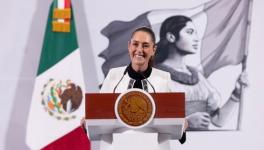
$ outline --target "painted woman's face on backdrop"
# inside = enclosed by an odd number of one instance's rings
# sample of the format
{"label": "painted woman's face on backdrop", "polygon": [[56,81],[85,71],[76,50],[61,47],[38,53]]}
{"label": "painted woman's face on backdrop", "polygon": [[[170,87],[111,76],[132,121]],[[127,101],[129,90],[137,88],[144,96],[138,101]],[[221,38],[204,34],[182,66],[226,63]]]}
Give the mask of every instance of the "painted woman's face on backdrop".
{"label": "painted woman's face on backdrop", "polygon": [[198,37],[196,28],[192,22],[190,21],[188,22],[187,22],[185,27],[179,32],[179,38],[175,43],[178,49],[179,48],[181,50],[190,54],[192,54],[196,53],[199,47],[199,37]]}
{"label": "painted woman's face on backdrop", "polygon": [[146,69],[148,66],[149,61],[152,56],[154,55],[156,48],[153,43],[150,35],[149,34],[149,33],[142,31],[139,31],[135,32],[131,40],[130,42],[129,40],[128,47],[129,53],[132,64],[132,66],[138,66],[142,67]]}

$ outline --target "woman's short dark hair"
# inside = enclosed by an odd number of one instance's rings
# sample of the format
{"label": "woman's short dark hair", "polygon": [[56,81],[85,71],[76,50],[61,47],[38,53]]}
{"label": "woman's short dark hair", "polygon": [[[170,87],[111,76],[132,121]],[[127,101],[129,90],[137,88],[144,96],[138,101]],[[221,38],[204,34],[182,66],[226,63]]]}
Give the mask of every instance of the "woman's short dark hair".
{"label": "woman's short dark hair", "polygon": [[192,21],[191,18],[185,16],[179,15],[175,16],[173,16],[166,19],[162,24],[160,30],[160,40],[157,44],[157,52],[155,58],[155,63],[160,63],[162,62],[168,57],[169,53],[169,47],[170,43],[168,42],[166,38],[166,34],[169,32],[173,34],[175,37],[177,42],[178,39],[179,41],[179,32],[186,26],[187,22]]}
{"label": "woman's short dark hair", "polygon": [[155,34],[151,28],[145,26],[141,26],[143,27],[140,27],[136,29],[132,32],[131,39],[133,37],[136,32],[141,31],[148,33],[151,37],[152,42],[155,44],[156,42]]}

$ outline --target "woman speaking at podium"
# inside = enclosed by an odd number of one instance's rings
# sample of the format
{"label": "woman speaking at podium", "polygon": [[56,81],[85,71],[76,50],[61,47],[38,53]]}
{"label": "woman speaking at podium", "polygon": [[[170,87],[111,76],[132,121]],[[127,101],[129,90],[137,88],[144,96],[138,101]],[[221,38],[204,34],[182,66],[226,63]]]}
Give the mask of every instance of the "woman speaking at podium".
{"label": "woman speaking at podium", "polygon": [[[141,27],[132,32],[130,41],[128,41],[128,51],[131,61],[131,63],[127,66],[115,68],[110,69],[104,81],[100,91],[102,93],[121,93],[127,91],[128,89],[135,88],[143,89],[144,91],[152,93],[159,92],[170,92],[174,91],[173,84],[171,78],[170,73],[152,67],[153,62],[156,49],[156,44],[155,46],[156,41],[154,32],[150,28],[146,27]],[[184,132],[182,138],[180,139],[180,143],[184,143],[186,139],[186,133]],[[186,121],[184,130],[187,128],[187,121]]]}

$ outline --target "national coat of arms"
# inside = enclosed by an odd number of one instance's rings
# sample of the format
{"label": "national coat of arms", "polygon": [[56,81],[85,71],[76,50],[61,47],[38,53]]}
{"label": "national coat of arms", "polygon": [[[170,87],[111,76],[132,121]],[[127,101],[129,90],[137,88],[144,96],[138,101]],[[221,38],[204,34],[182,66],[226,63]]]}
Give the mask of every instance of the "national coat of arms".
{"label": "national coat of arms", "polygon": [[83,97],[83,95],[81,87],[77,85],[70,80],[62,81],[64,80],[58,80],[50,79],[43,87],[43,89],[41,93],[42,99],[41,103],[44,107],[44,108],[50,115],[55,117],[59,120],[67,120],[76,118],[76,116],[72,113],[77,110],[81,104]]}

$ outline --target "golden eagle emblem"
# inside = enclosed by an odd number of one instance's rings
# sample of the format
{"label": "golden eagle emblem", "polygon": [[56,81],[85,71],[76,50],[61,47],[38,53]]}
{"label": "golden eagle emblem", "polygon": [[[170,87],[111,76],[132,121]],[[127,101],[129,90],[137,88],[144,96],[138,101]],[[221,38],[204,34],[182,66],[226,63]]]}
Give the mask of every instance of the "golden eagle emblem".
{"label": "golden eagle emblem", "polygon": [[77,85],[70,80],[62,81],[64,80],[58,80],[50,79],[44,86],[41,94],[42,96],[42,105],[44,105],[44,109],[51,115],[54,116],[59,120],[63,119],[64,120],[74,119],[76,116],[71,114],[78,109],[81,104],[83,97],[83,95],[81,87]]}

